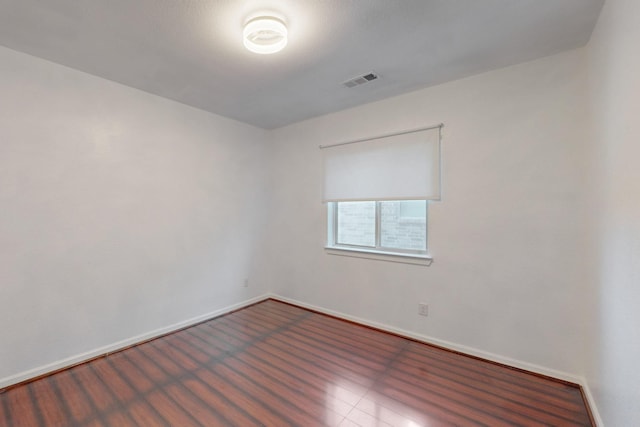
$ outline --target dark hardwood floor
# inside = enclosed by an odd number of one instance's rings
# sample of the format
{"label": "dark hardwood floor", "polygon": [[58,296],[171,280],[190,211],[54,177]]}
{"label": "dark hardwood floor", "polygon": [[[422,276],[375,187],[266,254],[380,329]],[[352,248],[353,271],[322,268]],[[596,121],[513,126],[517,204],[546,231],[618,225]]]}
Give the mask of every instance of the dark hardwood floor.
{"label": "dark hardwood floor", "polygon": [[590,418],[578,387],[458,354],[271,300],[244,309],[160,338],[7,390],[0,394],[0,426],[219,426],[424,426],[591,426]]}

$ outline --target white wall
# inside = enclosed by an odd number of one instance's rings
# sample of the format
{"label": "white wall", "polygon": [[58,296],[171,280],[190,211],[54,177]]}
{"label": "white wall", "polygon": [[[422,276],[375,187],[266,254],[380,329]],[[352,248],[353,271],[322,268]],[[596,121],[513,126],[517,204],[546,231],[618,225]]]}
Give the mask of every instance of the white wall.
{"label": "white wall", "polygon": [[[263,293],[252,271],[264,218],[259,208],[267,198],[269,155],[265,131],[0,47],[0,257],[0,381],[24,371],[201,315]],[[253,279],[248,289],[242,287],[246,277]]]}
{"label": "white wall", "polygon": [[592,357],[588,373],[588,380],[604,423],[608,426],[640,426],[640,279],[640,7],[638,0],[607,0],[589,46],[590,81],[596,142],[594,161],[595,179],[594,205],[598,214],[596,226],[597,285],[593,302],[592,347],[588,353]]}
{"label": "white wall", "polygon": [[[268,253],[271,259],[264,273],[271,289],[282,296],[442,340],[575,375],[583,374],[585,296],[586,189],[582,184],[589,157],[585,151],[587,113],[585,51],[581,49],[351,109],[274,130],[274,195],[272,199]],[[438,123],[445,122],[443,145],[444,185],[442,202],[432,203],[429,212],[429,245],[436,262],[427,267],[329,255],[324,253],[326,208],[320,203],[322,175],[319,144],[327,144]],[[429,318],[417,316],[418,301],[430,304]]]}

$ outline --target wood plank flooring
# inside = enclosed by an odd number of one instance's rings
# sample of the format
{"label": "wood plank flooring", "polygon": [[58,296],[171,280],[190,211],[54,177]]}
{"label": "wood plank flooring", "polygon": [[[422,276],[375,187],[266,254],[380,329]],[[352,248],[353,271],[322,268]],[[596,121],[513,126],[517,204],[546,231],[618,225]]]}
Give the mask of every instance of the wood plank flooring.
{"label": "wood plank flooring", "polygon": [[402,338],[272,300],[266,301],[169,335],[7,390],[0,394],[0,426],[30,426],[365,426],[582,426],[592,425],[579,388]]}

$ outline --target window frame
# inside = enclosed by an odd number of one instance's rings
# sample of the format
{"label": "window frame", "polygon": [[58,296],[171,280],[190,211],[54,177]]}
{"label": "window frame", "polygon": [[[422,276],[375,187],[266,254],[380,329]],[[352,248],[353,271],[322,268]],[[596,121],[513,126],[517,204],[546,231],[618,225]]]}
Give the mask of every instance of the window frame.
{"label": "window frame", "polygon": [[[429,200],[420,199],[425,201],[425,250],[395,248],[382,246],[381,242],[382,236],[382,223],[381,203],[394,200],[366,200],[369,202],[375,202],[375,247],[342,243],[338,243],[338,204],[344,202],[351,202],[349,201],[342,201],[327,202],[327,242],[325,249],[332,251],[342,251],[347,252],[352,256],[363,255],[368,259],[370,255],[377,256],[373,259],[383,259],[387,257],[410,259],[414,259],[418,261],[430,261],[432,258],[429,253],[428,238],[428,220]],[[337,253],[331,252],[331,253],[340,255],[342,253]]]}

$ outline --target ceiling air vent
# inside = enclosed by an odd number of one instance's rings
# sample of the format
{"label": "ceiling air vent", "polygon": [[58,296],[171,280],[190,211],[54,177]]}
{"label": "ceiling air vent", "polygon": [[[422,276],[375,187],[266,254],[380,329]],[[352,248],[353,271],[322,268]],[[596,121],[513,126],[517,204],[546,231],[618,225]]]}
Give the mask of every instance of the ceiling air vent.
{"label": "ceiling air vent", "polygon": [[356,77],[345,82],[343,82],[343,85],[348,88],[350,88],[370,82],[379,78],[378,77],[375,73],[369,73],[364,75]]}

